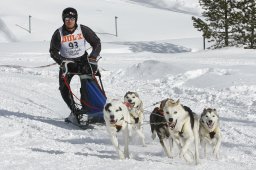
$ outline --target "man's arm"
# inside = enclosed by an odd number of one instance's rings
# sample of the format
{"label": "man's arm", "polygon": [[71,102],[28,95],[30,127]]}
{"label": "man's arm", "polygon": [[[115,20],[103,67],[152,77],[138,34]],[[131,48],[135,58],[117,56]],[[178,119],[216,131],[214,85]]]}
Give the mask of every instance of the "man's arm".
{"label": "man's arm", "polygon": [[49,50],[51,58],[53,58],[54,61],[60,65],[63,59],[63,58],[59,53],[61,46],[60,41],[61,43],[61,39],[60,34],[58,28],[54,33],[51,40],[50,46],[50,50]]}
{"label": "man's arm", "polygon": [[97,58],[95,57],[99,56],[101,49],[101,42],[97,35],[88,27],[83,25],[81,25],[81,29],[85,39],[92,47],[92,51],[90,55],[89,56],[93,58]]}

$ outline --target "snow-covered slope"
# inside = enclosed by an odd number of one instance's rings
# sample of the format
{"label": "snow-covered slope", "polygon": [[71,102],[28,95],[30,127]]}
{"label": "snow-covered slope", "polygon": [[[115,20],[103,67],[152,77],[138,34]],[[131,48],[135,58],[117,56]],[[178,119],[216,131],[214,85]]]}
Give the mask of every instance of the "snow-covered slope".
{"label": "snow-covered slope", "polygon": [[[110,40],[140,41],[151,40],[149,41],[158,40],[162,40],[180,38],[192,38],[202,36],[192,27],[191,15],[177,13],[138,5],[119,0],[79,0],[73,1],[61,0],[49,1],[27,0],[25,1],[13,0],[11,1],[6,1],[1,4],[1,8],[0,19],[6,24],[8,29],[15,37],[19,41],[31,41],[44,40],[49,41],[53,31],[57,29],[62,23],[61,14],[63,9],[69,6],[75,7],[78,11],[79,15],[79,23],[87,25],[97,32],[102,33],[116,34],[115,29],[115,16],[118,17],[117,22],[119,38],[113,38]],[[16,24],[28,29],[28,16],[32,15],[32,34],[30,34],[16,25]],[[8,36],[6,41],[13,41]],[[176,21],[178,17],[179,22]]]}
{"label": "snow-covered slope", "polygon": [[[155,6],[148,7],[147,1],[135,1],[139,4],[125,0],[78,0],[74,1],[60,0],[51,1],[19,0],[12,0],[1,3],[0,22],[1,27],[0,38],[0,70],[0,169],[36,169],[40,170],[47,169],[121,169],[125,170],[132,169],[209,169],[226,169],[254,169],[256,165],[256,139],[255,131],[256,125],[256,79],[254,74],[256,70],[256,51],[232,48],[210,51],[199,51],[201,42],[199,35],[192,27],[189,15],[159,9],[160,3]],[[65,6],[75,6],[79,11],[79,20],[99,32],[114,32],[113,25],[109,24],[118,11],[119,20],[126,19],[120,22],[120,37],[116,38],[108,35],[99,34],[102,40],[102,58],[99,63],[102,74],[103,82],[108,98],[122,99],[124,94],[128,91],[137,91],[145,104],[145,124],[143,125],[146,138],[147,147],[142,147],[136,136],[131,142],[130,148],[131,158],[123,161],[119,160],[104,126],[94,126],[94,129],[82,130],[63,122],[64,118],[69,114],[69,110],[62,99],[58,89],[58,65],[42,68],[35,67],[54,63],[48,53],[49,41],[54,30],[62,24],[60,14]],[[152,104],[168,97],[178,99],[198,114],[206,107],[212,107],[216,108],[221,118],[220,122],[223,135],[223,141],[220,152],[220,159],[216,160],[209,152],[208,158],[201,157],[201,164],[196,166],[187,164],[184,160],[179,158],[177,149],[174,150],[174,158],[170,159],[166,157],[157,139],[152,141],[148,120],[149,115],[153,108]],[[30,35],[18,28],[14,24],[26,25],[27,15],[31,14],[33,18],[33,28],[35,32]],[[74,92],[78,95],[80,86],[78,77],[74,77],[71,85]],[[175,1],[170,1],[168,8],[173,5]],[[174,23],[166,22],[170,20]]]}

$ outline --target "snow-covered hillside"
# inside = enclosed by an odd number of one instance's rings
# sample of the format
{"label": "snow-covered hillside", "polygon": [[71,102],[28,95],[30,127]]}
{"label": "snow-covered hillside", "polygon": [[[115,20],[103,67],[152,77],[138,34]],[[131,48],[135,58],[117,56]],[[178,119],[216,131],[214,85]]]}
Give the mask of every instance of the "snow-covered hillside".
{"label": "snow-covered hillside", "polygon": [[[0,111],[0,169],[31,169],[46,170],[57,169],[121,169],[125,170],[132,169],[213,169],[230,169],[235,170],[256,168],[256,150],[256,113],[256,54],[255,50],[247,50],[235,48],[229,48],[218,50],[200,51],[202,42],[200,35],[193,27],[190,13],[198,12],[197,1],[172,1],[160,0],[156,1],[134,0],[78,0],[74,1],[60,0],[51,1],[19,0],[1,2],[0,23]],[[99,63],[102,74],[103,82],[108,98],[122,99],[124,94],[128,91],[137,91],[144,102],[145,112],[145,120],[144,129],[147,147],[142,147],[137,137],[131,141],[130,149],[131,159],[119,160],[104,126],[94,126],[94,129],[81,130],[74,126],[64,123],[64,118],[69,114],[69,110],[62,99],[58,89],[58,65],[42,68],[35,67],[54,63],[48,53],[49,41],[54,30],[61,26],[61,11],[68,6],[72,6],[78,9],[79,15],[79,22],[89,26],[97,32],[114,33],[114,16],[119,16],[119,37],[102,34],[98,34],[102,40],[102,58]],[[168,97],[178,99],[199,115],[205,107],[212,107],[216,108],[221,118],[220,122],[223,135],[223,140],[220,152],[220,159],[216,160],[211,154],[206,159],[201,155],[200,164],[196,166],[188,164],[178,156],[178,150],[174,149],[174,159],[166,158],[158,140],[152,140],[148,121],[149,115],[153,108],[152,104]],[[16,24],[26,26],[28,15],[32,15],[32,35],[14,25]],[[77,76],[72,81],[73,90],[78,96],[80,85]]]}
{"label": "snow-covered hillside", "polygon": [[[0,21],[0,25],[5,24],[6,27],[1,26],[0,33],[4,34],[0,40],[4,37],[6,41],[43,41],[41,40],[49,41],[53,31],[57,29],[62,23],[61,14],[63,9],[68,6],[75,7],[79,13],[79,22],[89,26],[98,33],[104,33],[115,34],[115,16],[119,17],[117,21],[119,39],[113,39],[116,41],[120,40],[125,41],[148,41],[187,38],[194,38],[202,35],[193,29],[191,15],[177,13],[156,8],[149,8],[132,3],[129,3],[124,0],[76,0],[75,2],[66,0],[45,1],[31,0],[21,1],[13,0],[1,3]],[[32,16],[31,26],[32,30],[32,34],[30,34],[16,25],[24,27],[28,29],[28,15]],[[109,35],[107,38],[102,37],[103,40],[110,41]],[[178,17],[179,22],[176,21]]]}

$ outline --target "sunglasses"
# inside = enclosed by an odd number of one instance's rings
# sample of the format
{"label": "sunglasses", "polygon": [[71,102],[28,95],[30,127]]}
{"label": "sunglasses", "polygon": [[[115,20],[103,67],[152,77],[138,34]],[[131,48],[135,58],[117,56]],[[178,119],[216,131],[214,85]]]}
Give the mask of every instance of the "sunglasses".
{"label": "sunglasses", "polygon": [[70,21],[68,20],[75,21],[75,18],[73,17],[67,17],[66,16],[65,21]]}

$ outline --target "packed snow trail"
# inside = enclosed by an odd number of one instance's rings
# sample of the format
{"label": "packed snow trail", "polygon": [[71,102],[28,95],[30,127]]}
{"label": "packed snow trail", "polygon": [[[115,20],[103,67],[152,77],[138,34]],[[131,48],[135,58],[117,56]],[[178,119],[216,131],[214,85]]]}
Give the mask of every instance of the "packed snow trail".
{"label": "packed snow trail", "polygon": [[[183,160],[178,157],[178,149],[174,150],[174,159],[168,159],[164,154],[158,140],[152,141],[148,119],[153,107],[148,107],[145,112],[145,122],[144,129],[147,147],[142,147],[138,138],[132,139],[130,149],[131,159],[122,161],[119,160],[104,126],[94,126],[94,129],[89,129],[85,131],[64,122],[64,118],[70,113],[61,97],[58,88],[58,65],[46,68],[24,68],[32,66],[44,65],[52,62],[47,54],[30,55],[29,53],[6,53],[0,57],[1,64],[6,65],[10,63],[14,65],[21,65],[26,67],[0,67],[0,122],[0,149],[0,157],[5,159],[0,160],[1,169],[59,169],[100,169],[104,168],[111,169],[168,169],[172,168],[179,169],[224,169],[228,168],[235,169],[252,169],[255,165],[254,160],[256,156],[255,148],[256,96],[256,89],[254,72],[256,67],[255,52],[236,49],[205,52],[176,54],[164,54],[134,53],[122,55],[118,54],[105,54],[99,65],[107,71],[102,71],[103,83],[109,98],[123,99],[123,95],[128,91],[137,91],[142,99],[145,107],[168,97],[180,100],[199,115],[204,107],[215,107],[221,116],[221,128],[223,132],[223,141],[220,152],[220,160],[216,160],[211,156],[201,159],[201,164],[197,166],[189,165]],[[79,95],[79,81],[76,77],[72,83],[73,90]],[[223,59],[225,53],[229,54],[228,58]]]}

